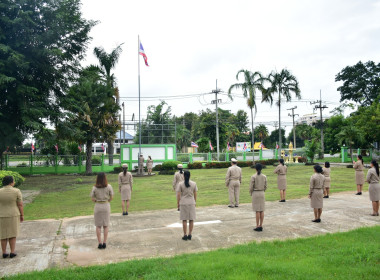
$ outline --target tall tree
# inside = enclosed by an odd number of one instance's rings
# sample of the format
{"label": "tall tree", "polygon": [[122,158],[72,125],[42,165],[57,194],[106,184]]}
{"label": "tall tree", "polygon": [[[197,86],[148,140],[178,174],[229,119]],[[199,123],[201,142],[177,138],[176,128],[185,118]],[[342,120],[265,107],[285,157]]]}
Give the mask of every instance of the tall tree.
{"label": "tall tree", "polygon": [[262,143],[263,141],[263,140],[269,136],[269,133],[267,128],[264,124],[260,124],[260,125],[256,127],[255,132],[259,137],[261,141]]}
{"label": "tall tree", "polygon": [[338,82],[343,82],[342,86],[338,87],[338,91],[340,91],[341,97],[340,101],[351,100],[358,103],[363,106],[371,105],[380,94],[380,63],[377,64],[372,61],[369,61],[363,64],[360,60],[356,65],[352,66],[348,66],[341,70],[336,76],[335,81]]}
{"label": "tall tree", "polygon": [[[278,93],[278,100],[277,104],[279,109],[279,128],[281,128],[281,97],[284,97],[287,102],[291,101],[292,97],[291,95],[293,92],[298,99],[302,98],[301,97],[298,81],[296,77],[292,75],[290,71],[286,69],[282,69],[281,72],[274,71],[270,73],[266,79],[267,83],[268,81],[270,86],[263,91],[263,101],[268,102],[272,105],[273,103],[273,98],[274,94]],[[282,145],[282,141],[281,130],[279,130],[279,147],[281,151]]]}
{"label": "tall tree", "polygon": [[257,112],[256,97],[256,90],[263,91],[263,78],[261,72],[250,72],[252,71],[242,69],[236,74],[236,78],[239,82],[239,76],[242,74],[244,78],[244,82],[231,85],[228,91],[229,96],[232,100],[232,90],[237,89],[243,91],[243,95],[247,98],[247,104],[250,109],[251,115],[251,131],[252,135],[251,142],[252,147],[254,147],[254,117],[253,110],[255,110],[255,117]]}
{"label": "tall tree", "polygon": [[82,17],[79,0],[1,0],[0,5],[0,117],[0,157],[8,145],[20,144],[26,134],[36,131],[45,126],[46,119],[55,123],[60,116],[59,101],[76,72],[90,40],[89,33],[95,22],[86,20]]}
{"label": "tall tree", "polygon": [[362,131],[358,128],[354,126],[350,121],[346,126],[342,127],[341,131],[337,134],[336,133],[336,138],[339,142],[340,144],[344,143],[349,146],[351,158],[351,161],[353,161],[353,155],[352,148],[354,144],[359,144],[357,143],[363,142],[364,138],[363,139]]}
{"label": "tall tree", "polygon": [[[121,46],[124,44],[121,44],[118,46],[109,53],[106,52],[103,47],[94,47],[94,55],[98,58],[101,68],[104,72],[106,80],[109,86],[113,89],[114,93],[112,97],[113,101],[119,105],[119,92],[116,84],[116,80],[114,74],[110,72],[116,65],[120,57],[122,50]],[[120,126],[118,119],[117,111],[108,113],[110,118],[108,122],[109,124],[105,138],[108,145],[109,151],[109,164],[112,165],[113,163],[113,159],[114,149],[113,144],[116,137],[116,134]]]}

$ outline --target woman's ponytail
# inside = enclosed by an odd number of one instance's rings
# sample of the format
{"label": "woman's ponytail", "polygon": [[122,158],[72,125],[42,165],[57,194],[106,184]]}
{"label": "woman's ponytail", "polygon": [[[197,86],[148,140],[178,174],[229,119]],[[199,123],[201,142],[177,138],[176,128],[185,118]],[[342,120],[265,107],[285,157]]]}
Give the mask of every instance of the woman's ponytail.
{"label": "woman's ponytail", "polygon": [[379,173],[379,164],[375,161],[377,160],[372,160],[371,162],[374,166],[375,169],[378,176],[380,176]]}
{"label": "woman's ponytail", "polygon": [[184,181],[185,185],[187,188],[190,187],[190,182],[189,184],[190,178],[190,173],[189,171],[185,171],[184,174]]}

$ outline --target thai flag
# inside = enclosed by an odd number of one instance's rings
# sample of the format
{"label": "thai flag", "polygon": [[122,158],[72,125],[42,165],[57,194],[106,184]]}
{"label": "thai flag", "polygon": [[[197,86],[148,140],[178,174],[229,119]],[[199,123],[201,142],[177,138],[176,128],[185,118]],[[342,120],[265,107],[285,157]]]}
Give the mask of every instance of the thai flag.
{"label": "thai flag", "polygon": [[191,142],[191,147],[198,148],[198,146],[195,142]]}
{"label": "thai flag", "polygon": [[227,142],[227,151],[231,150],[230,149],[230,144],[231,143]]}
{"label": "thai flag", "polygon": [[101,147],[104,153],[105,149],[104,144],[102,143]]}
{"label": "thai flag", "polygon": [[276,149],[279,149],[279,146],[277,142],[276,143]]}
{"label": "thai flag", "polygon": [[244,143],[243,150],[246,151],[247,150],[247,146],[245,141]]}
{"label": "thai flag", "polygon": [[149,66],[147,61],[147,57],[145,53],[144,49],[140,41],[139,53],[144,59],[146,67],[147,66]]}
{"label": "thai flag", "polygon": [[259,146],[260,149],[263,149],[264,147],[263,143],[261,142]]}
{"label": "thai flag", "polygon": [[82,151],[82,149],[80,145],[78,145],[78,148],[81,153]]}
{"label": "thai flag", "polygon": [[58,153],[58,144],[54,145],[55,148],[57,153]]}
{"label": "thai flag", "polygon": [[213,147],[210,140],[209,142],[209,146],[211,151],[213,151]]}
{"label": "thai flag", "polygon": [[33,142],[31,145],[31,153],[32,151],[32,154],[35,149]]}

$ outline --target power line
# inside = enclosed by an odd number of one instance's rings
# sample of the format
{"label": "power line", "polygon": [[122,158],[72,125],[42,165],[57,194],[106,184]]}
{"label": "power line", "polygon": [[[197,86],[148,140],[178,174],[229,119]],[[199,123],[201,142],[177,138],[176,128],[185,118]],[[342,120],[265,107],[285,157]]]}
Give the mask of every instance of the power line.
{"label": "power line", "polygon": [[315,102],[310,102],[311,105],[316,104],[320,104],[315,106],[313,110],[314,111],[318,109],[320,110],[320,117],[321,141],[321,158],[325,157],[324,156],[324,143],[323,126],[323,120],[322,113],[323,109],[329,108],[328,107],[324,105],[322,107],[322,103],[321,90],[320,91],[320,100],[314,101]]}
{"label": "power line", "polygon": [[297,107],[298,106],[293,107],[289,109],[286,110],[292,110],[292,111],[291,115],[289,112],[288,116],[292,117],[293,121],[293,137],[294,149],[296,149],[296,131],[294,119],[295,116],[299,116],[299,114],[294,114],[294,110],[298,108]]}

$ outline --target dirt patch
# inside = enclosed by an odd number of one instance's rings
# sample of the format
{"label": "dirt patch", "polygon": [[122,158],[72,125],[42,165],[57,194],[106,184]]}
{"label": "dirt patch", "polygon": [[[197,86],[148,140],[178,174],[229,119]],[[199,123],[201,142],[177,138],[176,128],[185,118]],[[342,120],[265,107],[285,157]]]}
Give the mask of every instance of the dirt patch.
{"label": "dirt patch", "polygon": [[21,190],[23,198],[23,203],[25,204],[32,203],[37,196],[42,192],[38,190]]}

